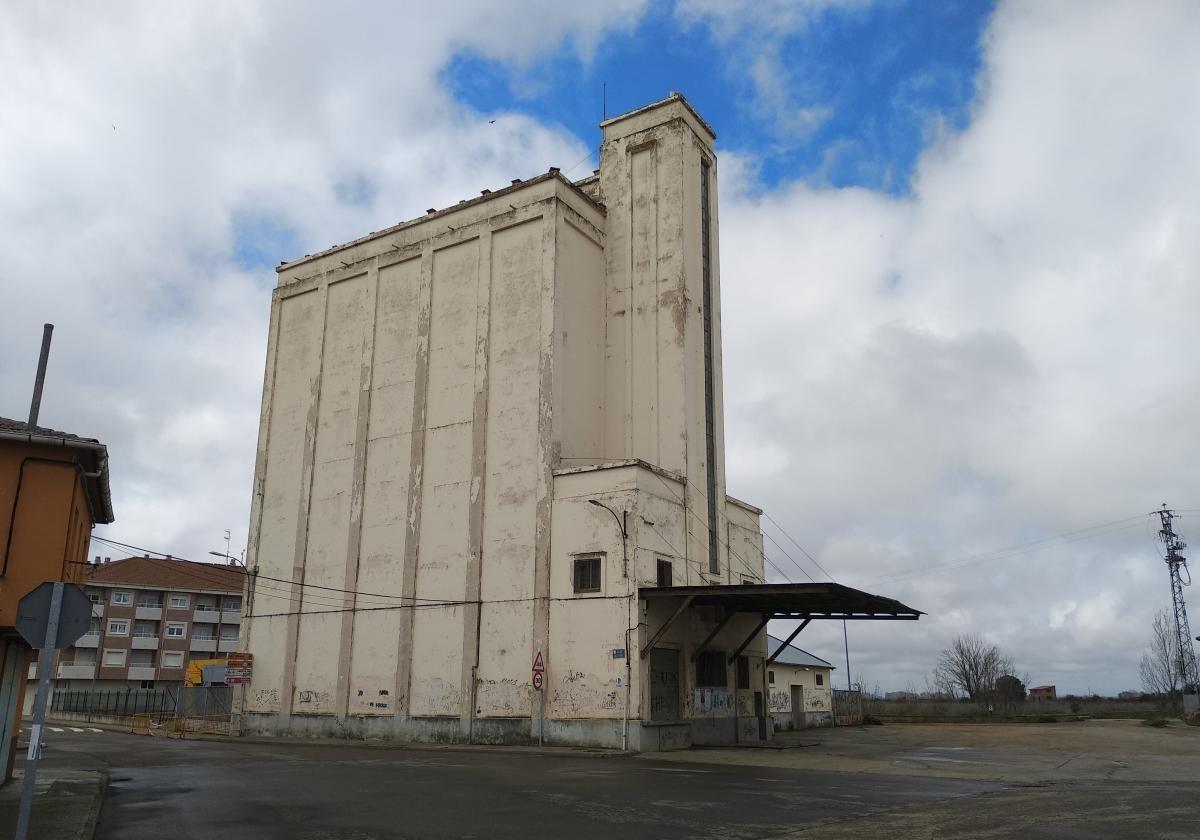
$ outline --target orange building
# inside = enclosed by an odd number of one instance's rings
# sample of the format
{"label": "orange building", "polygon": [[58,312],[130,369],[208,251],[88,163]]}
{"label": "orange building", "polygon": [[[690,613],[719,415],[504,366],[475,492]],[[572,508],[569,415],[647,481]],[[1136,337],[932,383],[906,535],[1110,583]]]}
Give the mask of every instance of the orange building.
{"label": "orange building", "polygon": [[1056,700],[1056,685],[1042,685],[1031,687],[1028,691],[1028,698],[1036,700]]}
{"label": "orange building", "polygon": [[83,582],[92,526],[113,522],[106,447],[98,441],[0,417],[0,597],[0,774],[0,782],[10,778],[31,650],[14,629],[19,599],[45,581]]}

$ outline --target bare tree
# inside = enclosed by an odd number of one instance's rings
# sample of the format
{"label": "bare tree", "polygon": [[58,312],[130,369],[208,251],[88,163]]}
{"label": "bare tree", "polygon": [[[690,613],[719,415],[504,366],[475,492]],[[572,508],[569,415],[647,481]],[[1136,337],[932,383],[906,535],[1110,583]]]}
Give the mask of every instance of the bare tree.
{"label": "bare tree", "polygon": [[1014,671],[1012,660],[1002,654],[998,647],[977,636],[968,634],[955,637],[950,644],[940,655],[934,674],[934,681],[940,690],[955,695],[962,693],[975,702],[988,702],[994,699],[997,679]]}
{"label": "bare tree", "polygon": [[1180,672],[1173,621],[1166,611],[1160,611],[1155,614],[1152,624],[1151,645],[1140,659],[1140,671],[1143,687],[1146,692],[1156,696],[1164,706],[1171,707],[1176,706],[1180,691]]}

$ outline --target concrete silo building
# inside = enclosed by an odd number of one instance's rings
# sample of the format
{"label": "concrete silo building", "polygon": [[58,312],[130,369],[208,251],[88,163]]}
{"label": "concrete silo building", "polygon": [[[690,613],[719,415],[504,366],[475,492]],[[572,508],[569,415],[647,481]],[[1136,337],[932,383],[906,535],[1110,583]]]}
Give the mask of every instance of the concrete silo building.
{"label": "concrete silo building", "polygon": [[[647,749],[768,738],[765,623],[773,616],[824,617],[867,595],[827,584],[812,588],[765,585],[758,509],[725,495],[716,169],[712,130],[681,96],[604,121],[599,172],[574,183],[556,169],[280,267],[273,301],[248,558],[251,571],[241,642],[255,659],[242,707],[246,732],[451,740],[570,743]],[[904,606],[876,598],[869,608],[903,618]]]}

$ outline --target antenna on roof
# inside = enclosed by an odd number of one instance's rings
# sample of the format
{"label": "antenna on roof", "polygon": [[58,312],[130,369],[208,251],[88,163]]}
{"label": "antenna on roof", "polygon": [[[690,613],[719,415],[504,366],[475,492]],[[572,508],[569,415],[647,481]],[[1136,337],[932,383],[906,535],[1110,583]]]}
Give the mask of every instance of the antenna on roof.
{"label": "antenna on roof", "polygon": [[606,90],[606,81],[602,81],[602,120],[607,120]]}

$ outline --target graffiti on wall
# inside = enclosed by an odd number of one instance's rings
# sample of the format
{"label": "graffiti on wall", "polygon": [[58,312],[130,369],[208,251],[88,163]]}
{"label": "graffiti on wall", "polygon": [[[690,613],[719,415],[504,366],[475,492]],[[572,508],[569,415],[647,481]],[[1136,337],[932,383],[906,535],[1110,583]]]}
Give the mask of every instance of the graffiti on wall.
{"label": "graffiti on wall", "polygon": [[725,689],[697,688],[694,694],[694,709],[700,713],[724,713],[732,711],[734,707],[733,693]]}

